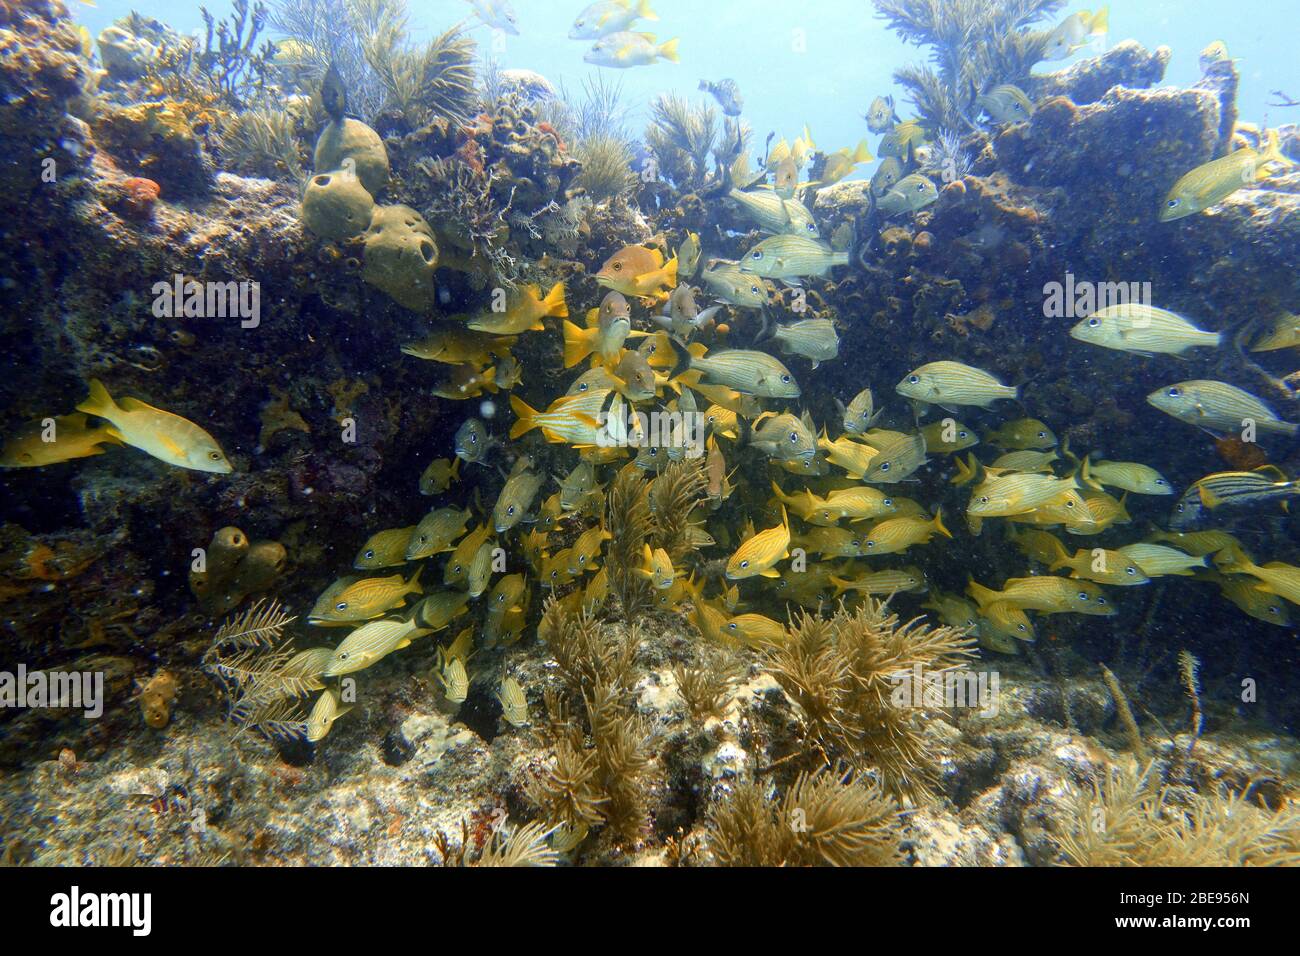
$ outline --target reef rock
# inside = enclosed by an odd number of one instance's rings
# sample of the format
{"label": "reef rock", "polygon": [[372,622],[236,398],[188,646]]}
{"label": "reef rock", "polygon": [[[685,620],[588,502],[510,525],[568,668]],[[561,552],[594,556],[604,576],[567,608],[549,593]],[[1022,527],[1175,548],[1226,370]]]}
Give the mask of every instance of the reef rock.
{"label": "reef rock", "polygon": [[1113,87],[1150,88],[1162,80],[1172,53],[1170,48],[1162,46],[1151,52],[1134,40],[1126,40],[1116,45],[1101,56],[1078,61],[1067,68],[1047,75],[1033,76],[1027,86],[1026,92],[1032,100],[1037,101],[1054,96],[1064,96],[1079,105],[1096,102]]}

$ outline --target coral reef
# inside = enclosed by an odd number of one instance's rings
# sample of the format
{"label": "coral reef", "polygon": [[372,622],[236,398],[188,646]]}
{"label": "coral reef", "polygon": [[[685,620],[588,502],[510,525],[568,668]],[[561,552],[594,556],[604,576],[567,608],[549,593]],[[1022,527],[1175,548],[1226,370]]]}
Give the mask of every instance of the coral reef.
{"label": "coral reef", "polygon": [[[602,300],[596,270],[627,244],[679,253],[696,233],[710,258],[741,259],[757,233],[719,198],[750,131],[708,105],[669,95],[652,104],[644,154],[630,133],[617,86],[596,84],[571,95],[536,75],[474,66],[475,47],[460,27],[415,47],[397,0],[311,0],[244,6],[195,43],[137,16],[100,35],[101,77],[57,1],[0,4],[0,127],[8,147],[39,162],[0,166],[2,298],[13,359],[0,387],[4,429],[68,411],[93,376],[217,435],[236,469],[218,478],[112,448],[89,459],[7,472],[0,539],[1,640],[33,670],[91,671],[105,677],[102,721],[55,710],[0,710],[0,843],[13,863],[964,865],[1296,864],[1297,707],[1290,631],[1250,621],[1195,580],[1131,589],[1114,620],[1054,614],[1011,657],[922,612],[919,594],[857,598],[833,554],[810,559],[805,573],[737,584],[717,556],[777,522],[768,486],[840,490],[837,479],[776,470],[724,423],[754,398],[725,388],[710,394],[708,458],[669,461],[558,447],[536,433],[505,443],[507,391],[535,402],[564,392],[558,333],[493,336],[455,321],[563,282],[574,318]],[[1157,89],[1170,54],[1126,43],[1053,74],[1030,75],[1052,0],[982,4],[881,0],[876,7],[907,40],[933,48],[933,65],[900,73],[930,134],[921,169],[947,172],[934,204],[880,224],[864,180],[803,192],[822,234],[856,238],[850,266],[773,293],[767,309],[833,319],[845,355],[870,355],[869,383],[881,390],[943,351],[1002,376],[1071,447],[1142,460],[1152,441],[1139,418],[1150,379],[1111,353],[1081,352],[1033,306],[1067,272],[1118,281],[1148,279],[1210,330],[1237,333],[1299,299],[1300,192],[1294,171],[1243,188],[1202,216],[1161,225],[1157,208],[1177,175],[1262,136],[1235,117],[1236,72],[1228,63],[1191,89]],[[345,683],[327,672],[340,636],[306,614],[341,572],[427,591],[366,621],[429,630]],[[459,516],[484,581],[455,578],[446,556],[355,574],[353,554],[425,521],[417,488]],[[955,525],[962,551],[934,548],[922,563],[931,594],[1025,571],[1001,527],[976,535]],[[160,310],[157,290],[185,282],[259,287],[257,317]],[[1001,680],[993,710],[896,699],[902,676]],[[991,132],[969,127],[972,87],[1021,82],[1039,106],[1030,120]],[[823,364],[794,408],[825,424],[865,385],[861,363]],[[1223,455],[1253,467],[1266,462],[1188,431],[1160,464],[1183,485]],[[508,474],[545,479],[516,531],[496,531],[487,515]],[[698,341],[749,348],[762,334],[758,312],[727,304]],[[1288,413],[1296,406],[1281,379],[1228,346],[1195,373],[1256,376]],[[938,455],[906,487],[949,514],[965,502]],[[312,101],[333,62],[355,118],[329,120]],[[489,442],[485,459],[449,458],[471,413]],[[1252,709],[1240,703],[1239,681],[1266,671],[1275,684]],[[643,337],[652,374],[673,371],[665,334]],[[1134,523],[1164,522],[1165,504],[1131,501]],[[586,465],[590,481],[567,507],[567,478]],[[1262,533],[1286,541],[1293,518],[1276,516]],[[273,25],[299,46],[258,46]],[[1268,449],[1292,474],[1295,448]],[[806,386],[810,363],[788,358]]]}

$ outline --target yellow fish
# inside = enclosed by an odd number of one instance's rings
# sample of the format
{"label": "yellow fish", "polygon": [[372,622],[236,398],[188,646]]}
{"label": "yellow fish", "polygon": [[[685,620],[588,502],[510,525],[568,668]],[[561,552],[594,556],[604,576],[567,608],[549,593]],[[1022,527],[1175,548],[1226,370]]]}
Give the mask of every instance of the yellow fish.
{"label": "yellow fish", "polygon": [[421,628],[418,621],[414,619],[408,620],[383,620],[370,622],[351,632],[336,648],[323,674],[326,677],[335,677],[357,672],[367,668],[394,651],[408,646],[412,639],[430,633],[429,629]]}
{"label": "yellow fish", "polygon": [[1040,420],[1031,418],[1022,418],[1003,424],[985,436],[985,442],[1008,450],[1045,449],[1054,447],[1057,443],[1057,437],[1048,425]]}
{"label": "yellow fish", "polygon": [[405,556],[406,561],[420,560],[434,554],[452,550],[451,543],[463,533],[471,515],[470,511],[453,508],[440,508],[432,511],[423,518],[415,528],[408,541]]}
{"label": "yellow fish", "polygon": [[122,441],[111,427],[87,428],[87,415],[78,413],[49,419],[28,429],[6,442],[0,454],[0,467],[13,468],[45,466],[70,460],[102,454],[104,444],[121,445]]}
{"label": "yellow fish", "polygon": [[728,619],[722,629],[723,636],[733,640],[738,640],[752,647],[784,643],[786,636],[785,627],[778,622],[762,615],[753,613],[737,615]]}
{"label": "yellow fish", "polygon": [[1251,352],[1260,352],[1269,351],[1292,347],[1300,347],[1300,317],[1293,314],[1284,314],[1272,322],[1269,328],[1251,347]]}
{"label": "yellow fish", "polygon": [[521,686],[512,678],[507,677],[502,682],[498,691],[497,698],[501,705],[503,718],[514,727],[520,727],[528,724],[528,710],[526,697]]}
{"label": "yellow fish", "polygon": [[354,558],[354,568],[361,570],[371,570],[405,564],[407,546],[417,526],[410,526],[405,528],[389,529],[370,536]]}
{"label": "yellow fish", "polygon": [[604,541],[610,540],[612,535],[601,526],[597,525],[583,532],[575,541],[571,549],[569,571],[575,576],[599,569],[598,561]]}
{"label": "yellow fish", "polygon": [[817,181],[818,187],[824,187],[839,182],[852,173],[858,164],[872,162],[874,159],[865,141],[861,141],[855,150],[844,148],[828,155]]}
{"label": "yellow fish", "polygon": [[1200,212],[1221,202],[1234,192],[1246,185],[1269,177],[1270,173],[1267,167],[1271,164],[1290,166],[1297,165],[1281,152],[1277,130],[1268,130],[1265,147],[1261,152],[1247,146],[1221,158],[1210,161],[1188,172],[1177,181],[1166,196],[1160,211],[1159,219],[1163,222],[1174,221]]}
{"label": "yellow fish", "polygon": [[862,542],[862,553],[874,555],[897,553],[917,544],[926,544],[936,533],[951,538],[951,534],[942,522],[941,508],[936,510],[933,520],[912,516],[887,519],[874,526]]}
{"label": "yellow fish", "polygon": [[927,453],[948,454],[963,450],[979,443],[980,439],[973,429],[954,419],[945,419],[925,426],[920,429],[921,434],[924,439]]}
{"label": "yellow fish", "polygon": [[433,395],[451,400],[466,400],[480,396],[485,392],[498,392],[500,387],[496,384],[497,369],[493,367],[482,369],[468,363],[449,366],[447,371],[430,390]]}
{"label": "yellow fish", "polygon": [[457,458],[454,461],[446,458],[434,459],[426,468],[419,479],[420,494],[427,495],[440,494],[447,489],[455,479],[459,478],[459,465],[461,459]]}
{"label": "yellow fish", "polygon": [[557,282],[543,299],[539,286],[529,284],[523,287],[522,294],[502,313],[487,313],[471,320],[466,324],[470,329],[502,335],[516,335],[526,331],[544,330],[543,319],[549,317],[567,318],[569,313],[565,300],[565,290],[563,282]]}
{"label": "yellow fish", "polygon": [[444,591],[427,596],[417,605],[413,618],[419,621],[421,626],[436,631],[448,626],[452,620],[466,612],[466,607],[470,599],[467,593],[460,591]]}
{"label": "yellow fish", "polygon": [[605,367],[612,368],[618,363],[624,344],[630,336],[645,336],[644,332],[632,332],[630,321],[630,308],[625,297],[620,293],[612,291],[606,295],[601,307],[597,310],[594,325],[589,319],[587,328],[582,328],[566,320],[561,324],[564,343],[564,368],[572,367],[594,352]]}
{"label": "yellow fish", "polygon": [[658,590],[665,590],[672,587],[677,577],[677,573],[667,552],[662,548],[652,549],[648,543],[644,545],[643,561],[640,567],[632,569],[634,574],[648,581]]}
{"label": "yellow fish", "polygon": [[732,581],[756,576],[779,579],[780,575],[775,569],[776,562],[788,557],[791,538],[788,519],[783,505],[781,511],[781,523],[775,527],[756,533],[746,540],[729,559],[726,568],[726,577]]}
{"label": "yellow fish", "polygon": [[1293,604],[1300,604],[1300,568],[1280,562],[1271,562],[1262,566],[1258,566],[1241,552],[1229,550],[1214,559],[1220,568],[1227,573],[1249,575],[1258,579],[1257,589],[1265,593],[1278,596]]}
{"label": "yellow fish", "polygon": [[317,699],[306,721],[306,739],[310,742],[318,742],[326,737],[335,721],[351,710],[354,705],[342,707],[339,692],[332,688],[327,688]]}
{"label": "yellow fish", "polygon": [[549,442],[566,442],[578,446],[599,444],[597,434],[602,427],[598,416],[609,395],[608,390],[594,390],[583,395],[563,396],[551,404],[545,412],[533,409],[515,395],[511,395],[510,403],[517,419],[510,429],[509,438],[515,439],[539,427]]}
{"label": "yellow fish", "polygon": [[215,439],[203,429],[189,420],[128,397],[116,403],[100,380],[92,379],[89,397],[76,407],[78,411],[106,419],[112,427],[106,430],[115,438],[169,464],[188,469],[211,473],[226,474],[232,472],[232,467]]}
{"label": "yellow fish", "polygon": [[518,339],[514,336],[497,336],[447,323],[420,341],[402,346],[401,352],[421,359],[448,364],[473,364],[480,367],[490,364],[494,358],[503,359],[510,356],[510,349]]}
{"label": "yellow fish", "polygon": [[1156,470],[1140,463],[1132,462],[1099,461],[1093,462],[1085,459],[1080,474],[1080,481],[1090,487],[1107,486],[1142,495],[1173,495],[1173,487]]}
{"label": "yellow fish", "polygon": [[945,408],[957,405],[969,405],[989,409],[997,400],[1018,398],[1018,388],[1004,385],[996,378],[983,370],[954,361],[939,361],[926,364],[913,370],[895,387],[899,395],[924,403],[937,404]]}
{"label": "yellow fish", "polygon": [[1056,571],[1063,567],[1071,569],[1071,576],[1103,584],[1129,586],[1149,583],[1150,578],[1142,569],[1138,562],[1124,553],[1100,548],[1079,550],[1071,557],[1058,542],[1059,551],[1055,559],[1049,566],[1049,571]]}
{"label": "yellow fish", "polygon": [[679,262],[675,256],[665,264],[662,254],[656,250],[637,245],[629,245],[608,258],[594,278],[600,286],[628,295],[649,298],[676,287]]}
{"label": "yellow fish", "polygon": [[924,575],[919,569],[913,567],[896,570],[886,570],[866,573],[854,579],[846,579],[833,575],[830,580],[835,587],[837,596],[845,591],[851,590],[866,594],[886,594],[925,591],[927,586]]}
{"label": "yellow fish", "polygon": [[318,599],[308,618],[308,623],[329,626],[369,620],[378,617],[390,609],[405,604],[405,595],[422,593],[418,584],[421,568],[416,570],[409,580],[398,574],[382,578],[342,579],[329,587]]}
{"label": "yellow fish", "polygon": [[676,257],[678,262],[678,277],[684,277],[688,279],[695,275],[701,258],[701,249],[700,238],[697,233],[688,232],[685,241],[679,246]]}
{"label": "yellow fish", "polygon": [[1136,543],[1122,547],[1118,550],[1136,564],[1150,578],[1169,575],[1191,576],[1195,569],[1207,567],[1207,559],[1203,556],[1193,556],[1179,550],[1161,545],[1149,543]]}
{"label": "yellow fish", "polygon": [[487,524],[483,524],[464,536],[454,549],[444,569],[443,583],[448,586],[456,584],[467,579],[470,567],[482,546],[488,542],[491,532]]}

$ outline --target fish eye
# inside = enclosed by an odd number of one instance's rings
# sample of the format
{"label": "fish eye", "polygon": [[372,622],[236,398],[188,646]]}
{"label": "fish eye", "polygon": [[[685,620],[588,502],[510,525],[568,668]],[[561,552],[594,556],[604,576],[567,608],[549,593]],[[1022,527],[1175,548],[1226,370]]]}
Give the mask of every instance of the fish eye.
{"label": "fish eye", "polygon": [[507,508],[507,515],[512,516],[515,512],[515,506],[512,505]]}
{"label": "fish eye", "polygon": [[743,569],[747,569],[750,563],[747,559],[741,562],[740,567]]}
{"label": "fish eye", "polygon": [[210,460],[217,461],[221,460],[221,454],[216,451],[211,451],[209,455]]}
{"label": "fish eye", "polygon": [[1105,599],[1106,598],[1100,597],[1096,600],[1099,605],[1104,605],[1107,603]]}
{"label": "fish eye", "polygon": [[887,498],[883,500],[884,507],[893,507],[893,502],[891,498]]}
{"label": "fish eye", "polygon": [[755,285],[756,286],[751,286],[751,293],[756,294],[760,293],[759,292],[759,287]]}
{"label": "fish eye", "polygon": [[958,432],[958,437],[963,439],[969,436],[965,430]]}
{"label": "fish eye", "polygon": [[798,432],[791,432],[789,436],[791,443],[797,443],[798,439]]}
{"label": "fish eye", "polygon": [[1131,576],[1137,575],[1136,569],[1132,567],[1126,567],[1126,573]]}
{"label": "fish eye", "polygon": [[806,227],[810,233],[816,233],[817,229],[815,223],[809,223]]}
{"label": "fish eye", "polygon": [[875,547],[876,542],[872,539],[868,539],[865,545],[867,549],[871,549]]}
{"label": "fish eye", "polygon": [[1096,327],[1100,325],[1100,320],[1096,319],[1097,318],[1093,318],[1089,320],[1088,325],[1091,327]]}
{"label": "fish eye", "polygon": [[1181,200],[1177,198],[1173,198],[1167,201],[1167,207],[1171,209],[1175,208],[1180,204]]}
{"label": "fish eye", "polygon": [[342,652],[338,655],[340,660],[346,660],[350,657],[348,652]]}
{"label": "fish eye", "polygon": [[347,602],[341,602],[336,604],[336,611],[342,611],[346,610],[348,606]]}
{"label": "fish eye", "polygon": [[1276,615],[1280,614],[1280,608],[1277,606],[1269,606],[1268,611],[1271,614]]}
{"label": "fish eye", "polygon": [[1181,394],[1181,390],[1177,387],[1170,387],[1166,393],[1171,397],[1177,397]]}
{"label": "fish eye", "polygon": [[470,439],[471,443],[477,443],[477,435],[475,434],[471,434]]}
{"label": "fish eye", "polygon": [[727,626],[729,630],[736,631],[738,626],[733,622],[729,622]]}
{"label": "fish eye", "polygon": [[615,271],[621,271],[622,267],[622,262],[616,262],[612,265]]}
{"label": "fish eye", "polygon": [[1046,438],[1047,436],[1045,431],[1039,431],[1037,435],[1037,437],[1042,438]]}
{"label": "fish eye", "polygon": [[879,470],[882,472],[885,472],[889,470],[891,466],[891,463],[887,461],[882,463]]}
{"label": "fish eye", "polygon": [[1085,601],[1089,600],[1089,596],[1087,592],[1082,591],[1077,595],[1081,601]]}
{"label": "fish eye", "polygon": [[986,504],[989,502],[989,498],[986,496],[981,496],[979,500],[981,504]]}
{"label": "fish eye", "polygon": [[1023,631],[1027,630],[1026,625],[1022,624],[1018,624],[1017,627],[1018,630]]}
{"label": "fish eye", "polygon": [[751,258],[756,261],[760,261],[763,257],[763,253],[759,250],[754,250],[751,254]]}
{"label": "fish eye", "polygon": [[1163,478],[1159,478],[1155,480],[1155,484],[1159,486],[1164,486],[1168,484]]}
{"label": "fish eye", "polygon": [[364,553],[363,557],[367,559],[373,559],[375,554],[372,548]]}
{"label": "fish eye", "polygon": [[791,379],[789,375],[781,375],[781,381],[786,384],[790,383]]}
{"label": "fish eye", "polygon": [[919,376],[915,375],[911,375],[908,380],[910,384],[919,384]]}

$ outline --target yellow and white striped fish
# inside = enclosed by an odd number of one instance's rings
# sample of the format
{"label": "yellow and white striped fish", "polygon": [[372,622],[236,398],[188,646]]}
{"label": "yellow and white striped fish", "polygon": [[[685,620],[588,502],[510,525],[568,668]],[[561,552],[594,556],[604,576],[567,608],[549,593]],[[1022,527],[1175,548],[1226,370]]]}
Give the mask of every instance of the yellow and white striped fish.
{"label": "yellow and white striped fish", "polygon": [[497,698],[501,705],[504,719],[514,727],[521,727],[529,723],[527,700],[522,687],[517,681],[510,677],[506,677],[501,683],[498,691]]}
{"label": "yellow and white striped fish", "polygon": [[1110,349],[1144,355],[1161,354],[1182,355],[1190,349],[1200,347],[1220,347],[1222,334],[1203,331],[1184,318],[1170,311],[1147,305],[1134,303],[1108,306],[1083,319],[1071,329],[1070,336],[1076,340]]}
{"label": "yellow and white striped fish", "polygon": [[1201,556],[1194,556],[1176,549],[1156,544],[1139,542],[1121,547],[1118,551],[1137,564],[1144,574],[1151,578],[1171,575],[1184,576],[1191,576],[1195,569],[1208,567],[1207,557]]}
{"label": "yellow and white striped fish", "polygon": [[1017,399],[1018,388],[1004,385],[994,376],[980,369],[953,361],[939,361],[926,364],[912,371],[895,387],[898,394],[920,402],[939,405],[946,408],[959,405],[968,405],[989,408],[1000,399]]}
{"label": "yellow and white striped fish", "polygon": [[316,700],[306,722],[306,737],[309,742],[318,742],[328,734],[335,721],[350,711],[354,705],[342,707],[338,691],[328,687]]}
{"label": "yellow and white striped fish", "polygon": [[1300,425],[1282,420],[1257,397],[1241,389],[1223,382],[1208,380],[1189,380],[1154,391],[1147,398],[1148,403],[1178,420],[1210,430],[1236,433],[1252,423],[1259,432],[1271,432],[1294,436],[1300,431]]}
{"label": "yellow and white striped fish", "polygon": [[342,579],[329,587],[318,599],[308,617],[308,623],[320,625],[341,625],[369,620],[405,603],[405,595],[422,593],[419,584],[421,568],[416,570],[409,580],[398,574],[382,578]]}
{"label": "yellow and white striped fish", "polygon": [[1142,495],[1173,495],[1173,488],[1159,472],[1146,465],[1134,462],[1101,461],[1091,462],[1085,458],[1080,475],[1080,481],[1092,487],[1103,485]]}
{"label": "yellow and white striped fish", "polygon": [[336,648],[323,676],[336,677],[366,669],[392,652],[408,646],[412,639],[431,633],[429,629],[421,627],[419,621],[414,617],[409,620],[381,620],[368,623],[350,633]]}
{"label": "yellow and white striped fish", "polygon": [[726,577],[732,581],[757,576],[777,578],[781,575],[774,569],[777,562],[788,557],[791,538],[788,519],[783,505],[781,511],[781,522],[777,526],[756,533],[742,543],[729,559],[726,568]]}

